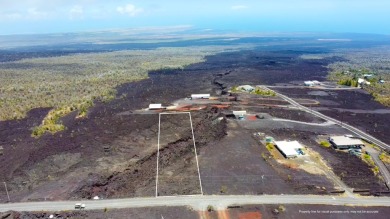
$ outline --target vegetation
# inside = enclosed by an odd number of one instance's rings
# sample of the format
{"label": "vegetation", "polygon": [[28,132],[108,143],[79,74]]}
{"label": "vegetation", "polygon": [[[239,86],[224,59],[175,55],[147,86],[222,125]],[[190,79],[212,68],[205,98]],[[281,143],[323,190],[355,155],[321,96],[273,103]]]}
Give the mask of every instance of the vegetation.
{"label": "vegetation", "polygon": [[274,149],[274,145],[273,144],[268,142],[267,144],[266,142],[266,147],[269,151],[270,150]]}
{"label": "vegetation", "polygon": [[278,208],[279,212],[283,212],[287,209],[282,205],[280,205]]}
{"label": "vegetation", "polygon": [[234,86],[231,88],[231,92],[237,92],[238,90],[238,86]]}
{"label": "vegetation", "polygon": [[223,186],[225,185],[221,186],[220,193],[225,194],[227,191],[227,186]]}
{"label": "vegetation", "polygon": [[321,146],[326,147],[327,147],[327,148],[331,146],[331,144],[327,141],[321,141],[320,144]]}
{"label": "vegetation", "polygon": [[207,211],[210,212],[214,211],[214,207],[212,205],[208,205],[207,207]]}
{"label": "vegetation", "polygon": [[371,168],[375,175],[377,175],[379,172],[379,167],[375,165],[375,162],[374,162],[369,154],[363,154],[363,160],[372,167],[373,168]]}
{"label": "vegetation", "polygon": [[[387,47],[373,48],[354,50],[349,49],[348,51],[340,50],[332,54],[324,55],[327,56],[339,56],[347,61],[344,61],[333,63],[328,66],[330,73],[327,79],[337,82],[342,85],[357,87],[357,82],[358,78],[364,78],[364,75],[370,74],[374,76],[370,77],[366,77],[365,80],[369,81],[370,85],[364,85],[363,89],[367,90],[374,98],[377,101],[386,106],[390,106],[390,51],[388,45]],[[380,83],[380,80],[384,80],[384,83]]]}
{"label": "vegetation", "polygon": [[147,78],[149,71],[164,69],[181,69],[188,65],[204,61],[205,56],[231,49],[234,47],[185,47],[181,48],[161,48],[153,50],[138,50],[101,53],[80,54],[58,57],[26,59],[12,62],[0,63],[0,120],[20,119],[25,117],[28,111],[35,108],[52,108],[40,126],[33,128],[33,136],[38,137],[47,132],[54,133],[65,129],[61,122],[61,118],[71,112],[78,111],[78,117],[86,117],[89,109],[95,101],[109,101],[116,97],[116,87],[121,84]]}
{"label": "vegetation", "polygon": [[385,152],[382,152],[379,157],[380,159],[381,160],[385,163],[390,164],[390,155]]}
{"label": "vegetation", "polygon": [[262,89],[258,87],[252,92],[255,94],[265,96],[276,96],[276,93],[274,91]]}
{"label": "vegetation", "polygon": [[354,87],[358,87],[359,85],[357,80],[355,79],[348,78],[344,79],[340,79],[337,83],[341,85],[349,86]]}

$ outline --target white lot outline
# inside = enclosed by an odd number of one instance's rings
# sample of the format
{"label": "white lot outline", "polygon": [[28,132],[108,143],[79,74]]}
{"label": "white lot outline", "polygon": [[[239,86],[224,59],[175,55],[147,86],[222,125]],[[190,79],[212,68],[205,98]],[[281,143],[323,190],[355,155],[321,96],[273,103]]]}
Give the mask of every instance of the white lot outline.
{"label": "white lot outline", "polygon": [[[199,182],[200,186],[201,194],[199,195],[203,195],[203,191],[202,186],[200,174],[199,164],[197,154],[196,145],[194,136],[194,132],[193,127],[191,113],[189,112],[175,112],[173,113],[159,113],[159,117],[158,134],[158,143],[157,158],[157,162],[156,181],[156,192],[155,194],[157,198],[158,196],[158,183],[159,165],[160,139],[161,118],[161,115],[166,115],[183,114],[187,114],[189,115],[192,133],[194,148],[195,155],[198,173]],[[195,196],[193,195],[187,195],[190,196]]]}

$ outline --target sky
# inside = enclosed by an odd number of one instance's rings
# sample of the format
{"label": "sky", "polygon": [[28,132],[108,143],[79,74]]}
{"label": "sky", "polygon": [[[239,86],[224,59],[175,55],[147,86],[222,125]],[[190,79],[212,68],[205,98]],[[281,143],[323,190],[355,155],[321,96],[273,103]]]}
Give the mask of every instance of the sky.
{"label": "sky", "polygon": [[189,25],[195,28],[204,28],[218,30],[248,32],[341,32],[390,34],[390,0],[384,0],[90,0],[0,0],[0,35],[11,34],[53,33],[87,31],[130,28]]}

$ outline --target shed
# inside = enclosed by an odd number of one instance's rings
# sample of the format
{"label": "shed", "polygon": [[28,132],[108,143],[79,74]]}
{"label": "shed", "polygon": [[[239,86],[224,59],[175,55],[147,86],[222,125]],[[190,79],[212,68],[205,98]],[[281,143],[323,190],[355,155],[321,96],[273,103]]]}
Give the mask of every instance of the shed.
{"label": "shed", "polygon": [[314,86],[314,83],[311,81],[304,81],[304,85],[307,86]]}
{"label": "shed", "polygon": [[352,138],[345,136],[333,136],[329,138],[329,142],[333,145],[334,148],[341,149],[362,148],[360,147],[364,146],[364,144],[360,139]]}
{"label": "shed", "polygon": [[192,94],[191,97],[191,99],[209,99],[210,98],[210,94]]}
{"label": "shed", "polygon": [[287,158],[293,158],[298,156],[299,154],[298,150],[303,148],[303,146],[297,141],[275,141],[275,144],[279,151]]}

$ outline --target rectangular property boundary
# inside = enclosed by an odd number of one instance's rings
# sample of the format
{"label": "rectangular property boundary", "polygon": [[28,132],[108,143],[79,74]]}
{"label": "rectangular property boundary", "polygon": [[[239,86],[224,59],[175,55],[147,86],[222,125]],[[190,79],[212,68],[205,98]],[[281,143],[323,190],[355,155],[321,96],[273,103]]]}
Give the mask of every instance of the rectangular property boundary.
{"label": "rectangular property boundary", "polygon": [[[191,126],[192,136],[196,161],[198,174],[199,181],[201,193],[196,195],[203,195],[203,191],[202,186],[200,174],[199,164],[197,154],[195,139],[194,135],[194,131],[192,121],[191,113],[189,112],[175,112],[173,113],[159,113],[158,132],[158,143],[157,158],[157,162],[156,181],[156,191],[155,196],[158,197],[158,184],[159,166],[160,146],[160,137],[161,119],[161,115],[165,115],[184,114],[188,114],[189,116]],[[197,196],[195,195],[186,195],[189,196]]]}

